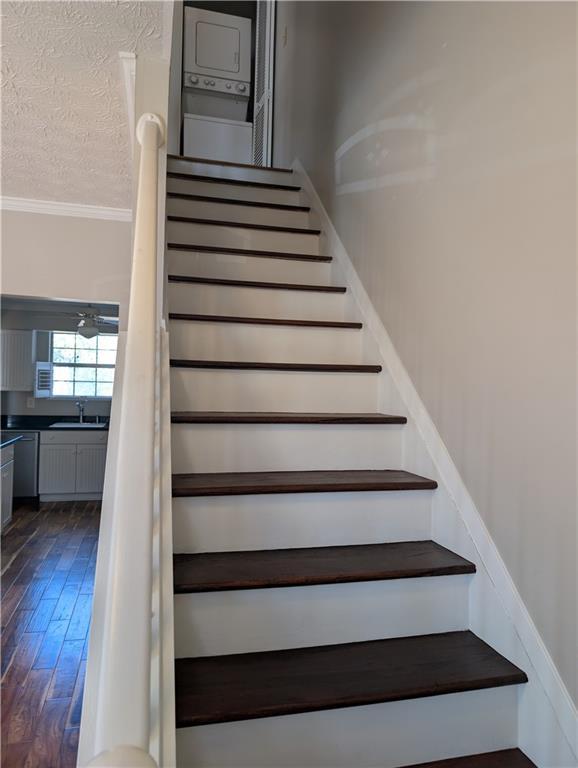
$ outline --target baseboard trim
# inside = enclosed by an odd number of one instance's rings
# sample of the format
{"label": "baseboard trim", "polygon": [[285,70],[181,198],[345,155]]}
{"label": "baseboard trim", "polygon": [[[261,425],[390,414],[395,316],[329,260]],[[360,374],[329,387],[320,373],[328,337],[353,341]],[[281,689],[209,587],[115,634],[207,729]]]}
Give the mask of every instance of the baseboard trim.
{"label": "baseboard trim", "polygon": [[0,210],[54,215],[127,222],[132,222],[132,209],[126,209],[53,201],[2,196],[0,200]]}
{"label": "baseboard trim", "polygon": [[540,685],[550,704],[561,731],[578,765],[578,711],[551,657],[467,488],[441,437],[400,358],[384,325],[376,311],[338,234],[312,182],[299,159],[295,159],[293,166],[303,190],[316,213],[327,241],[327,252],[331,254],[357,306],[364,324],[376,342],[384,367],[388,372],[420,436],[439,475],[438,479],[453,500],[496,593],[533,668],[525,671]]}

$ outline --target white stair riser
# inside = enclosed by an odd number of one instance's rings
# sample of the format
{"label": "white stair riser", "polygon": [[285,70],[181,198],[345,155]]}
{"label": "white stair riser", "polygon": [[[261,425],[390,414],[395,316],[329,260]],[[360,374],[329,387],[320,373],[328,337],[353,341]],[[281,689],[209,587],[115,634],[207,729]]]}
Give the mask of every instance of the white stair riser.
{"label": "white stair riser", "polygon": [[319,236],[315,235],[250,229],[239,227],[208,224],[198,224],[190,222],[183,222],[167,221],[167,241],[171,243],[206,245],[222,247],[244,248],[251,250],[276,251],[282,252],[315,255],[319,254]]}
{"label": "white stair riser", "polygon": [[170,312],[199,313],[292,319],[337,320],[344,320],[347,304],[346,294],[227,286],[218,285],[170,282],[168,288],[168,303]]}
{"label": "white stair riser", "polygon": [[377,410],[377,374],[337,373],[313,373],[309,372],[191,369],[172,367],[171,372],[171,410],[261,411],[370,412]]}
{"label": "white stair riser", "polygon": [[169,249],[167,253],[169,274],[247,280],[311,284],[332,284],[331,262],[324,262],[255,257],[226,253],[211,253]]}
{"label": "white stair riser", "polygon": [[[310,227],[310,214],[306,211],[295,211],[255,206],[209,202],[202,200],[191,200],[183,198],[176,198],[168,197],[167,202],[167,214],[172,215],[208,219],[213,219],[302,228]],[[223,195],[224,198],[229,199],[227,195]]]}
{"label": "white stair riser", "polygon": [[172,320],[170,324],[170,353],[173,358],[220,360],[331,363],[362,363],[362,332],[354,329],[327,329],[302,327],[258,325],[180,321]]}
{"label": "white stair riser", "polygon": [[173,530],[174,552],[182,553],[270,549],[346,545],[400,541],[419,541],[431,538],[431,491],[400,491],[396,492],[359,492],[290,494],[173,498]]}
{"label": "white stair riser", "polygon": [[288,173],[271,169],[221,165],[211,163],[195,162],[172,158],[167,158],[167,171],[172,172],[187,173],[191,174],[238,180],[252,181],[285,185],[298,185],[295,173]]}
{"label": "white stair riser", "polygon": [[230,199],[245,200],[293,205],[303,205],[301,193],[297,191],[262,188],[231,184],[227,184],[168,177],[167,182],[167,191],[187,194],[191,194]]}
{"label": "white stair riser", "polygon": [[374,705],[181,729],[177,730],[177,765],[189,768],[350,768],[392,768],[451,757],[514,747],[517,743],[517,687],[506,687]]}
{"label": "white stair riser", "polygon": [[237,472],[378,469],[395,468],[401,466],[402,425],[207,425],[172,424],[172,470],[176,473],[201,472]]}
{"label": "white stair riser", "polygon": [[468,621],[468,587],[470,576],[451,576],[284,588],[274,588],[207,593],[175,595],[174,609],[175,623],[175,653],[177,658],[185,657],[229,654],[343,643],[466,629]]}

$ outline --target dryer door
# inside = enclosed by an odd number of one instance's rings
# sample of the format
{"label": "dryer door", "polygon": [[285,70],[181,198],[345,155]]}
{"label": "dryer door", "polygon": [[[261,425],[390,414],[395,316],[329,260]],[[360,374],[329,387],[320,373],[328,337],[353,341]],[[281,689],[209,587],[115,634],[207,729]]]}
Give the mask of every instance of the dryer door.
{"label": "dryer door", "polygon": [[251,19],[213,12],[187,6],[185,10],[185,31],[184,68],[185,72],[247,82],[251,79],[250,69],[251,59]]}

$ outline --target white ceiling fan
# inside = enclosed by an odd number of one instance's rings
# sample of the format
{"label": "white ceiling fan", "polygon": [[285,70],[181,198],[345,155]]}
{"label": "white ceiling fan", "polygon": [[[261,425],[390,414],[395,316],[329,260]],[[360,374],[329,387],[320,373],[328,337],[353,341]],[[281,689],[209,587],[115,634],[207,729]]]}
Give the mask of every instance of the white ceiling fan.
{"label": "white ceiling fan", "polygon": [[118,318],[104,316],[96,314],[82,312],[84,313],[78,313],[79,319],[77,330],[78,333],[85,338],[90,339],[102,332],[114,333],[118,333]]}

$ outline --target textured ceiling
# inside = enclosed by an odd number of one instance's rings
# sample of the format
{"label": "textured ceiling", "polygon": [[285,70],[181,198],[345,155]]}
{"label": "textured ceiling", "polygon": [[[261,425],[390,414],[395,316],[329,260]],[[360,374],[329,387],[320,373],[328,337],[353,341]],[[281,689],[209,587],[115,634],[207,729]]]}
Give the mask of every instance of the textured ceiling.
{"label": "textured ceiling", "polygon": [[1,5],[2,32],[2,194],[6,196],[124,208],[131,207],[131,165],[126,104],[119,62],[119,51],[155,56],[163,55],[163,2],[69,1],[2,1]]}

